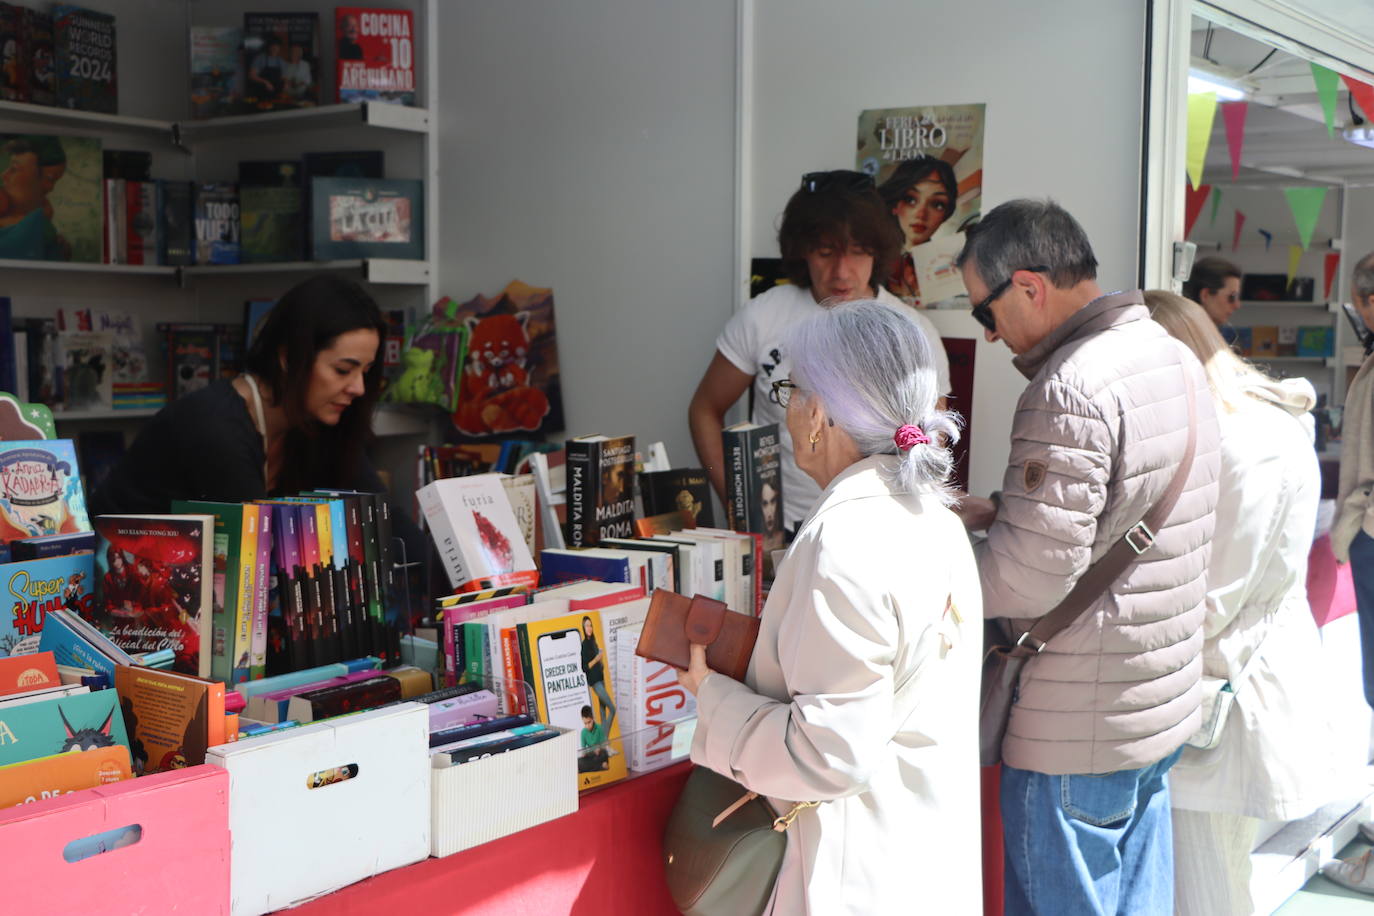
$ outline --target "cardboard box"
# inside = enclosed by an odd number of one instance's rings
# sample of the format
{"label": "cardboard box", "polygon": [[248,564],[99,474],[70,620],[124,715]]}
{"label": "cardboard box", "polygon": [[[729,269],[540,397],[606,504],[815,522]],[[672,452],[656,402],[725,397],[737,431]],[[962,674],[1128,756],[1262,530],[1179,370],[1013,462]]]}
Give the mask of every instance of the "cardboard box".
{"label": "cardboard box", "polygon": [[446,856],[577,811],[578,807],[577,753],[578,733],[570,730],[556,738],[491,757],[433,769],[432,778],[431,850],[434,857]]}
{"label": "cardboard box", "polygon": [[234,916],[254,916],[287,907],[382,872],[427,858],[430,850],[430,763],[428,753],[428,707],[419,703],[403,703],[211,748],[206,760],[228,771],[230,783],[229,823],[233,834],[231,911]]}
{"label": "cardboard box", "polygon": [[0,811],[0,855],[5,863],[3,910],[8,913],[106,913],[114,911],[151,913],[228,914],[230,903],[230,850],[228,778],[220,768],[202,765],[80,791]]}

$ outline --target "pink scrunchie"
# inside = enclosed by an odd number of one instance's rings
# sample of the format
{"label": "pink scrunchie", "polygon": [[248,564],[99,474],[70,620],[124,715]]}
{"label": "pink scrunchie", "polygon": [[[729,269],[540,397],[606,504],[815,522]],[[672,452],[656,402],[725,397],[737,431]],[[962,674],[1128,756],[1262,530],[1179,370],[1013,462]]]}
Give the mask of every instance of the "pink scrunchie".
{"label": "pink scrunchie", "polygon": [[919,426],[907,424],[898,428],[894,435],[894,442],[900,450],[907,451],[916,445],[929,444],[931,440]]}

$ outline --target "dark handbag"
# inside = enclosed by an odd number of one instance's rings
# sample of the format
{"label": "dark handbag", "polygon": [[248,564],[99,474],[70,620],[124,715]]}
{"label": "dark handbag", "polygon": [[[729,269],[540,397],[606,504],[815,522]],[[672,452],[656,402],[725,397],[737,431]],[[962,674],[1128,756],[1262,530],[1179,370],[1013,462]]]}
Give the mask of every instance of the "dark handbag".
{"label": "dark handbag", "polygon": [[765,798],[744,790],[740,785],[703,766],[694,767],[665,828],[663,846],[666,880],[675,905],[686,916],[718,916],[725,913],[752,916],[762,913],[770,900],[786,849],[785,832],[799,811],[818,803],[800,803],[780,818]]}
{"label": "dark handbag", "polygon": [[981,686],[979,732],[980,763],[985,767],[1001,763],[1003,743],[1012,707],[1016,703],[1021,672],[1028,660],[1043,650],[1047,641],[1079,617],[1154,543],[1155,531],[1161,530],[1184,488],[1196,451],[1197,424],[1194,386],[1185,369],[1189,418],[1187,447],[1170,483],[1155,505],[1090,567],[1061,602],[1012,643],[998,625],[989,620],[985,627],[985,652]]}

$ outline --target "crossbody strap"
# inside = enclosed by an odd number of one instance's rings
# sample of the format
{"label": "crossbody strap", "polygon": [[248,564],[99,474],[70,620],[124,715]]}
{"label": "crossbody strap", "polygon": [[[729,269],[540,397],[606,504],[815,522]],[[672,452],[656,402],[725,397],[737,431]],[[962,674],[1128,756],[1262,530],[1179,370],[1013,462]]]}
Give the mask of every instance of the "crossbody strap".
{"label": "crossbody strap", "polygon": [[1197,423],[1195,389],[1188,368],[1183,366],[1187,394],[1188,422],[1188,437],[1186,449],[1166,490],[1140,521],[1134,525],[1095,563],[1085,572],[1064,599],[1023,634],[1008,654],[1015,657],[1028,657],[1038,654],[1052,637],[1079,617],[1127,570],[1136,559],[1153,545],[1156,534],[1162,528],[1184,489],[1196,453],[1197,437]]}

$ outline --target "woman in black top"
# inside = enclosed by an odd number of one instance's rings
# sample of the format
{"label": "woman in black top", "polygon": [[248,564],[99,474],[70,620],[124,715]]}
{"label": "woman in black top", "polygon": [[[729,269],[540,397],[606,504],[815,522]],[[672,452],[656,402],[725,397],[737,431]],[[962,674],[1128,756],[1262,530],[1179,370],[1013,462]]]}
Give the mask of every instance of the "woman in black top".
{"label": "woman in black top", "polygon": [[582,619],[583,636],[581,646],[581,661],[589,689],[596,695],[601,716],[602,733],[609,738],[617,709],[611,699],[605,683],[604,663],[605,659],[604,651],[597,645],[591,618],[585,615]]}
{"label": "woman in black top", "polygon": [[245,357],[245,373],[232,380],[221,380],[169,404],[145,426],[123,458],[89,502],[91,513],[167,513],[174,499],[245,501],[321,488],[381,491],[380,482],[364,456],[372,435],[369,421],[379,393],[382,366],[377,354],[387,325],[375,301],[357,283],[329,273],[305,280],[286,293],[268,315]]}

